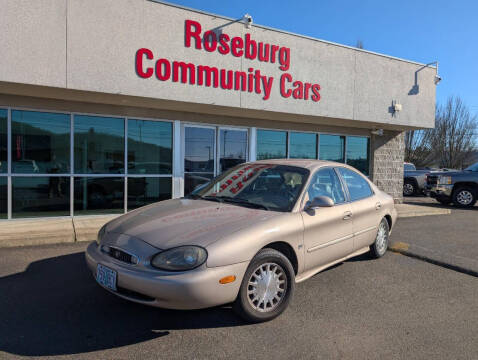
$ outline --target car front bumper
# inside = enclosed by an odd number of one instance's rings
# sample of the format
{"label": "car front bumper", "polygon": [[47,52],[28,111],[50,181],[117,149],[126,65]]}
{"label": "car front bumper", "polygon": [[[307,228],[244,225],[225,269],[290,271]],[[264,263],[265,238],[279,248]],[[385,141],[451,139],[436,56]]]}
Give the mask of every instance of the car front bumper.
{"label": "car front bumper", "polygon": [[[205,265],[193,270],[182,272],[167,272],[145,268],[121,262],[100,251],[99,247],[94,241],[88,247],[85,253],[87,265],[96,279],[97,264],[101,264],[117,272],[117,292],[104,287],[104,288],[116,295],[131,301],[158,307],[173,309],[200,309],[230,303],[237,297],[243,276],[250,262],[246,262],[218,267],[209,267]],[[220,284],[219,280],[230,275],[236,276],[236,280],[226,284]]]}
{"label": "car front bumper", "polygon": [[451,198],[452,194],[453,186],[452,184],[445,184],[441,185],[437,185],[433,186],[429,189],[430,196],[434,198]]}

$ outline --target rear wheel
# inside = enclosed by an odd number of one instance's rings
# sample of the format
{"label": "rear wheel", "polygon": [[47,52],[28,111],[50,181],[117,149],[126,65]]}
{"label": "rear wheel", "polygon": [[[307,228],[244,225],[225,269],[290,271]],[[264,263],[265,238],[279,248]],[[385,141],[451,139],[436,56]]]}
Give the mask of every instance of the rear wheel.
{"label": "rear wheel", "polygon": [[456,206],[463,207],[472,207],[476,202],[476,195],[475,190],[469,187],[458,187],[453,193],[453,202]]}
{"label": "rear wheel", "polygon": [[249,322],[262,322],[270,320],[281,314],[287,307],[293,294],[295,287],[295,276],[293,268],[289,260],[281,253],[272,249],[263,249],[253,258],[243,278],[238,296],[233,305],[234,311],[244,319]]}
{"label": "rear wheel", "polygon": [[406,180],[404,181],[403,190],[403,195],[406,196],[411,196],[417,193],[417,188],[415,182],[411,180]]}
{"label": "rear wheel", "polygon": [[379,226],[376,237],[375,241],[370,247],[370,252],[371,256],[375,258],[379,258],[383,256],[386,252],[388,247],[389,241],[389,233],[390,231],[388,221],[384,217]]}

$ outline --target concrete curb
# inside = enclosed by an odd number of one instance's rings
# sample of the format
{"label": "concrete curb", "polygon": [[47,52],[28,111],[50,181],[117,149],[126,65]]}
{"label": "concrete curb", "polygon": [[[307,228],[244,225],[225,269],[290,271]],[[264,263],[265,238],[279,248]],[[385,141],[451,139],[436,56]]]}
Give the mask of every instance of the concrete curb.
{"label": "concrete curb", "polygon": [[437,215],[446,215],[451,214],[451,209],[433,207],[433,206],[414,205],[410,204],[396,204],[395,206],[397,210],[398,217],[401,218]]}
{"label": "concrete curb", "polygon": [[107,222],[120,215],[106,215],[104,216],[92,216],[76,218],[60,219],[61,218],[43,219],[13,220],[14,221],[2,222],[0,229],[0,248],[9,247],[26,246],[63,243],[72,243],[82,241],[91,241],[95,240],[99,229]]}
{"label": "concrete curb", "polygon": [[443,267],[472,276],[478,277],[478,261],[468,258],[462,257],[447,253],[441,253],[434,250],[415,245],[402,242],[395,242],[389,246],[389,250],[400,254],[418,259],[439,266]]}

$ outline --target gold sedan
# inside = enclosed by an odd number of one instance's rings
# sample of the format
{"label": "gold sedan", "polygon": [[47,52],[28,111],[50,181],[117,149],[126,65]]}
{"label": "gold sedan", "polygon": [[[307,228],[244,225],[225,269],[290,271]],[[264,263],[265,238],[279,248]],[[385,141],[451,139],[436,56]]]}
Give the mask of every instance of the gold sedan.
{"label": "gold sedan", "polygon": [[164,201],[140,208],[109,222],[100,230],[97,241],[89,245],[86,252],[87,263],[98,283],[106,289],[123,298],[144,304],[173,309],[197,309],[232,303],[235,311],[249,322],[267,321],[281,314],[288,307],[296,284],[333,265],[354,256],[369,252],[372,257],[379,258],[386,253],[390,233],[397,216],[392,197],[381,191],[363,175],[352,167],[334,162],[310,160],[264,160],[239,165],[183,198]]}

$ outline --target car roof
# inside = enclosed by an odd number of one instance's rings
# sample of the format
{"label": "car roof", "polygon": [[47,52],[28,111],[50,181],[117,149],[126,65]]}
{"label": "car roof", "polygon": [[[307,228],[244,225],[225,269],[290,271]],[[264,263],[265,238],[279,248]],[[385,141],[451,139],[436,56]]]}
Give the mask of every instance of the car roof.
{"label": "car roof", "polygon": [[259,160],[252,163],[259,164],[265,164],[284,165],[301,167],[306,168],[310,170],[313,170],[320,167],[327,166],[343,166],[348,167],[347,165],[342,163],[330,161],[321,160],[307,159],[270,159],[266,160]]}

